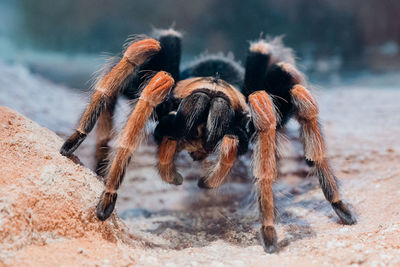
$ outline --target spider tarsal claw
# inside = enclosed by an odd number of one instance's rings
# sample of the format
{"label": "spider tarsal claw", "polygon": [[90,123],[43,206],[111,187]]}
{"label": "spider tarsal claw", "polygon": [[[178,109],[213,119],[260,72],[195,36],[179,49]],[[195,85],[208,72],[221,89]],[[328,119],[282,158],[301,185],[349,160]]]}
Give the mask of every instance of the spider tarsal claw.
{"label": "spider tarsal claw", "polygon": [[207,183],[206,181],[206,177],[201,177],[198,181],[198,187],[204,189],[212,189]]}
{"label": "spider tarsal claw", "polygon": [[72,136],[68,138],[63,145],[60,150],[60,154],[61,154],[64,156],[70,156],[79,146],[85,139],[87,135],[78,131],[76,131]]}
{"label": "spider tarsal claw", "polygon": [[181,185],[183,182],[183,177],[180,173],[176,173],[176,174],[173,181],[171,182],[175,185]]}
{"label": "spider tarsal claw", "polygon": [[178,173],[175,173],[173,178],[171,179],[173,180],[166,181],[167,183],[178,186],[179,184],[180,186],[183,182],[183,177],[180,173],[176,172]]}
{"label": "spider tarsal claw", "polygon": [[96,209],[96,214],[99,220],[104,221],[111,215],[115,207],[116,202],[117,198],[117,193],[112,193],[103,191]]}
{"label": "spider tarsal claw", "polygon": [[274,227],[272,226],[262,226],[261,229],[261,235],[262,241],[264,248],[265,252],[270,253],[275,253],[277,250],[277,234]]}
{"label": "spider tarsal claw", "polygon": [[345,204],[341,201],[339,201],[331,204],[334,210],[340,219],[342,223],[348,225],[352,225],[356,223],[357,221],[355,217]]}

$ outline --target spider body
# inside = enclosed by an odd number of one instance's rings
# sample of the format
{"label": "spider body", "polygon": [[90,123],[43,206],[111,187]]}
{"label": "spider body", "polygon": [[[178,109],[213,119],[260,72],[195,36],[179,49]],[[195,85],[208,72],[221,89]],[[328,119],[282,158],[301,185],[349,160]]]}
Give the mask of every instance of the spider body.
{"label": "spider body", "polygon": [[[277,238],[274,226],[274,201],[272,191],[272,183],[276,176],[276,134],[293,115],[300,123],[300,136],[304,145],[305,158],[316,170],[324,194],[343,223],[352,224],[356,222],[354,216],[341,200],[336,179],[328,164],[318,119],[318,108],[314,99],[307,89],[305,80],[301,72],[296,68],[292,50],[283,46],[280,39],[266,40],[261,39],[251,43],[244,68],[229,57],[219,56],[204,56],[180,71],[181,37],[179,33],[171,29],[156,32],[155,39],[149,38],[135,41],[129,44],[122,58],[107,68],[97,83],[91,102],[82,116],[76,132],[66,141],[61,149],[61,155],[71,155],[98,121],[96,155],[97,167],[96,172],[105,177],[106,187],[97,206],[97,217],[101,220],[107,219],[113,211],[117,197],[117,190],[122,181],[126,166],[139,143],[143,127],[153,114],[157,123],[154,133],[154,137],[158,145],[158,168],[161,178],[167,183],[179,185],[183,182],[183,177],[178,172],[174,162],[175,154],[182,150],[187,150],[193,160],[203,161],[211,154],[215,154],[217,159],[208,171],[206,176],[199,179],[198,186],[205,189],[215,188],[222,184],[236,158],[248,151],[249,143],[254,142],[253,160],[254,164],[253,174],[256,179],[258,188],[258,200],[262,224],[261,231],[262,241],[266,252],[274,252],[277,248]],[[111,137],[113,115],[116,101],[119,94],[124,94],[127,98],[138,100],[118,142],[118,152],[112,160],[108,159],[108,142]],[[147,70],[157,72],[149,82]],[[108,172],[104,173],[104,166],[108,167]]]}

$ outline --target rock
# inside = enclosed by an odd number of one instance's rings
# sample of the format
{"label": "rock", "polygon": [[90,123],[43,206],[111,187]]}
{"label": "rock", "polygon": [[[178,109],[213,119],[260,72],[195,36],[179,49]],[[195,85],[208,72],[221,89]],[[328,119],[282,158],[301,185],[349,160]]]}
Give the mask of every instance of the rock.
{"label": "rock", "polygon": [[[51,131],[42,127],[16,112],[8,108],[0,107],[0,125],[8,125],[0,128],[0,258],[0,262],[16,266],[29,262],[29,265],[58,265],[61,259],[63,264],[72,265],[84,263],[86,257],[102,259],[106,254],[108,259],[125,265],[133,261],[128,257],[124,258],[120,256],[132,247],[132,237],[124,223],[115,215],[105,222],[100,222],[95,215],[94,208],[102,190],[103,186],[92,171],[62,156],[58,152],[63,140]],[[62,248],[60,253],[50,253],[58,248]],[[36,257],[40,250],[46,257]],[[76,251],[86,251],[80,254],[78,258]],[[100,253],[105,249],[112,253]],[[68,254],[72,256],[70,260]]]}

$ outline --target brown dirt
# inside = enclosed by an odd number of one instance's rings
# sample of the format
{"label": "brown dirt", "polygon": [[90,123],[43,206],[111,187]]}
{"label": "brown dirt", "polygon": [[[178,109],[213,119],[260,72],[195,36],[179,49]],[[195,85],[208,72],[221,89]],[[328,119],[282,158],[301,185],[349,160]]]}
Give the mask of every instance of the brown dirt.
{"label": "brown dirt", "polygon": [[[120,191],[117,211],[130,229],[129,234],[117,216],[102,225],[93,216],[93,209],[102,187],[92,172],[57,154],[63,141],[47,130],[4,108],[0,110],[1,187],[0,252],[1,258],[6,264],[48,265],[119,265],[134,263],[144,266],[256,266],[274,265],[287,266],[355,265],[378,266],[398,266],[400,262],[400,143],[397,138],[400,134],[400,107],[396,100],[400,99],[400,90],[362,90],[343,88],[338,90],[324,91],[317,94],[330,160],[341,182],[342,196],[357,214],[358,224],[353,226],[341,225],[329,205],[324,199],[316,178],[308,174],[309,170],[303,161],[295,123],[290,123],[287,131],[288,141],[281,142],[280,176],[274,187],[279,216],[277,227],[280,251],[274,255],[266,255],[259,244],[258,235],[259,224],[253,198],[249,161],[244,157],[237,162],[229,182],[216,191],[205,191],[197,188],[196,183],[202,167],[190,161],[185,153],[178,156],[178,166],[186,178],[182,186],[176,187],[162,183],[155,169],[155,148],[152,143],[142,146],[130,167]],[[78,152],[84,162],[91,162],[92,138]]]}

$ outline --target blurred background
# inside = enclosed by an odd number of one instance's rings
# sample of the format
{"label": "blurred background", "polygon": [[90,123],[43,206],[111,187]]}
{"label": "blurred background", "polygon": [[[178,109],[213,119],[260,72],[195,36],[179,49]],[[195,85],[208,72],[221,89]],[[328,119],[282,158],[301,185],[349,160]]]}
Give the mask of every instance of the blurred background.
{"label": "blurred background", "polygon": [[295,49],[300,67],[313,80],[323,83],[331,84],[383,74],[388,78],[383,81],[392,81],[400,68],[400,0],[263,0],[205,0],[199,1],[167,0],[163,1],[151,0],[143,1],[121,0],[117,1],[103,0],[17,0],[1,0],[0,5],[0,61],[10,64],[20,64],[28,68],[30,72],[36,73],[54,82],[75,88],[86,89],[91,75],[103,63],[105,54],[115,54],[121,51],[122,44],[130,34],[151,32],[152,27],[163,28],[173,25],[184,32],[183,62],[187,62],[202,52],[233,52],[237,60],[244,62],[249,41],[259,37],[261,33],[272,36],[284,35],[284,42]]}

